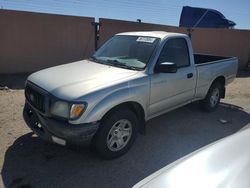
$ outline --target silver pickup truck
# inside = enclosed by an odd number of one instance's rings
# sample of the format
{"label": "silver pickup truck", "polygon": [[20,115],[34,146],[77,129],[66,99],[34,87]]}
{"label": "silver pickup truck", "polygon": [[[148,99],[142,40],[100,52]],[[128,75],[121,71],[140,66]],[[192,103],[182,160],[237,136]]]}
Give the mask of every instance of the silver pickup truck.
{"label": "silver pickup truck", "polygon": [[139,133],[143,133],[145,129],[145,122],[152,118],[192,102],[199,100],[204,110],[213,111],[225,95],[225,86],[235,79],[239,60],[234,57],[226,57],[198,54],[193,54],[192,46],[189,36],[182,34],[154,31],[152,32],[130,32],[117,34],[110,39],[89,59],[50,68],[36,72],[29,76],[26,83],[25,93],[26,101],[23,113],[24,118],[28,126],[39,136],[48,141],[63,145],[74,143],[78,144],[91,143],[101,157],[108,159],[114,158],[122,155],[130,148]]}

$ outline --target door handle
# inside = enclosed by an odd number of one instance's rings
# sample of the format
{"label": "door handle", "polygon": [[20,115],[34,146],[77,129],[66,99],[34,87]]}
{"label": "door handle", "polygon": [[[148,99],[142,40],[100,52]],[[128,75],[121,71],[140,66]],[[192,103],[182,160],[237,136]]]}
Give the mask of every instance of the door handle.
{"label": "door handle", "polygon": [[187,78],[192,78],[193,77],[193,73],[188,73],[187,76]]}

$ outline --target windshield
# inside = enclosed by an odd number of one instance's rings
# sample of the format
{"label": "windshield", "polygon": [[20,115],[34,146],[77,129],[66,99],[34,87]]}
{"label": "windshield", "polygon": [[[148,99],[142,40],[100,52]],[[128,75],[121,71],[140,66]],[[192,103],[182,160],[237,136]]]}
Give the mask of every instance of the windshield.
{"label": "windshield", "polygon": [[97,51],[91,59],[92,60],[96,62],[109,64],[114,66],[118,66],[123,68],[136,69],[144,69],[146,66],[155,48],[159,41],[159,38],[150,37],[132,36],[128,36],[116,35],[109,40],[98,50]]}

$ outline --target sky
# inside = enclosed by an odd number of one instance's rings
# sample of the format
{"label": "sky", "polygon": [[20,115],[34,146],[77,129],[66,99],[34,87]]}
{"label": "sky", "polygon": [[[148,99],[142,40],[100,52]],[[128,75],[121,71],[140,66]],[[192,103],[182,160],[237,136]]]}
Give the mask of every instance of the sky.
{"label": "sky", "polygon": [[215,9],[223,13],[226,18],[233,21],[237,24],[235,28],[238,29],[250,29],[250,0],[184,0],[135,0],[131,1],[127,0],[32,0],[0,0],[0,5],[1,9],[19,10],[35,12],[50,13],[66,15],[84,16],[91,17],[95,17],[97,22],[99,18],[108,18],[135,21],[140,18],[142,22],[178,26],[181,12],[183,6],[189,6]]}

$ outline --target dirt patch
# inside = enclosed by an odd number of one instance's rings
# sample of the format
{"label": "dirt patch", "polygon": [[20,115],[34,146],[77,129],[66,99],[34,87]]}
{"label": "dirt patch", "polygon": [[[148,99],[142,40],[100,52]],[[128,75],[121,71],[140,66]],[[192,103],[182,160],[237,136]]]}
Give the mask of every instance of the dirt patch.
{"label": "dirt patch", "polygon": [[238,78],[232,83],[227,87],[226,99],[237,99],[235,98],[241,99],[242,97],[243,101],[245,99],[250,99],[250,78],[246,77],[247,78]]}
{"label": "dirt patch", "polygon": [[24,123],[22,116],[22,110],[24,103],[24,94],[23,90],[1,90],[0,93],[0,167],[1,167],[5,151],[6,151],[8,147],[12,145],[15,140],[22,135],[27,133],[30,132],[30,131]]}

